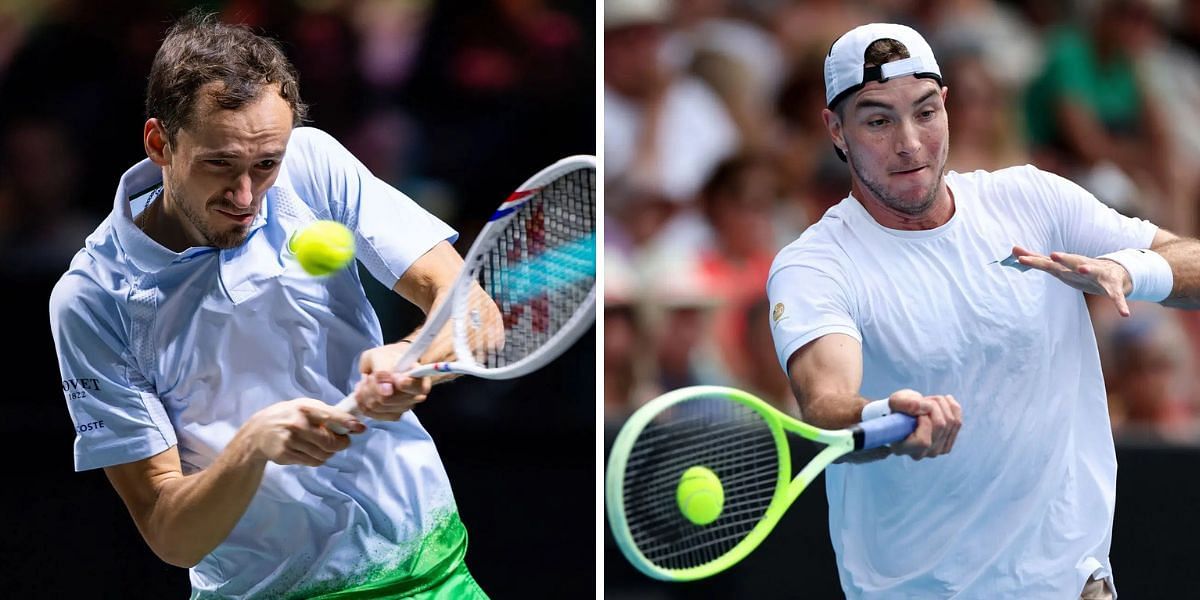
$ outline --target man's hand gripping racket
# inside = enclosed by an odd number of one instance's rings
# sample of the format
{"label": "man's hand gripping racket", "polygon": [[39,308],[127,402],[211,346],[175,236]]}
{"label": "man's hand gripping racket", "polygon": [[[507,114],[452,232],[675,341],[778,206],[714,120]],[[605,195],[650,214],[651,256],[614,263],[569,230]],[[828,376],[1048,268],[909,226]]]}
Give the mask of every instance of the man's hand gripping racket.
{"label": "man's hand gripping racket", "polygon": [[[489,379],[510,379],[532,372],[562,354],[594,323],[596,267],[595,157],[581,155],[562,159],[531,177],[497,208],[464,257],[464,266],[444,300],[433,308],[424,326],[398,361],[393,371],[414,378],[445,374],[467,374]],[[340,401],[335,408],[360,415],[354,393]],[[347,432],[337,422],[325,425],[340,435]],[[438,361],[419,365],[419,358],[434,356]]]}

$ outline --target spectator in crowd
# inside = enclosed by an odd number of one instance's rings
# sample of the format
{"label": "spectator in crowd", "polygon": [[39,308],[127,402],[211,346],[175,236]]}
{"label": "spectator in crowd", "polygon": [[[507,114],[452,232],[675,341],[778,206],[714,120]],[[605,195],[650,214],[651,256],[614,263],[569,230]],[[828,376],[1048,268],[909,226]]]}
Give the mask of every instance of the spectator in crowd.
{"label": "spectator in crowd", "polygon": [[744,353],[740,341],[747,336],[744,316],[748,308],[766,298],[764,286],[777,245],[772,227],[772,217],[779,191],[778,177],[772,163],[760,156],[745,155],[729,159],[720,165],[706,184],[700,196],[699,208],[710,237],[699,249],[697,257],[700,276],[712,296],[721,300],[721,306],[714,315],[714,337],[726,370],[734,379],[747,379],[752,373],[751,358]]}
{"label": "spectator in crowd", "polygon": [[616,429],[635,407],[631,406],[634,393],[638,346],[641,342],[636,317],[636,291],[635,276],[621,253],[613,252],[605,257],[604,312],[605,333],[603,342],[604,386],[603,404],[606,436],[611,432],[615,436]]}
{"label": "spectator in crowd", "polygon": [[777,166],[782,185],[780,213],[775,225],[782,231],[781,239],[794,239],[808,225],[817,221],[830,207],[841,201],[850,182],[843,163],[830,151],[823,123],[818,119],[811,118],[824,106],[824,84],[821,75],[823,57],[807,57],[794,68],[783,84],[775,103],[775,110],[778,115],[771,152]]}
{"label": "spectator in crowd", "polygon": [[1190,374],[1184,370],[1191,357],[1186,344],[1170,312],[1145,310],[1131,319],[1118,323],[1110,335],[1110,355],[1108,384],[1110,411],[1115,437],[1124,442],[1155,442],[1200,443],[1200,431],[1197,427],[1195,406],[1182,392]]}
{"label": "spectator in crowd", "polygon": [[846,2],[839,0],[810,0],[803,2],[782,2],[775,5],[774,9],[767,18],[771,23],[782,52],[793,65],[812,58],[823,58],[839,34],[855,26],[872,21],[887,20],[888,16],[883,7],[864,2]]}
{"label": "spectator in crowd", "polygon": [[674,30],[665,43],[666,60],[681,69],[688,69],[712,88],[720,98],[738,130],[743,152],[759,152],[769,143],[772,115],[770,105],[781,84],[785,72],[782,52],[769,32],[757,22],[752,11],[737,10],[731,0],[676,0],[673,14]]}
{"label": "spectator in crowd", "polygon": [[722,304],[721,299],[713,296],[704,281],[695,256],[680,255],[673,257],[662,257],[656,262],[642,266],[641,285],[643,293],[640,316],[645,323],[650,342],[652,371],[650,384],[638,393],[645,399],[664,392],[686,386],[724,381],[724,376],[713,333],[713,314]]}
{"label": "spectator in crowd", "polygon": [[947,80],[954,82],[953,93],[947,97],[947,110],[954,118],[953,140],[947,168],[962,172],[978,169],[993,170],[1029,162],[1023,140],[1012,106],[1010,95],[990,74],[990,70],[978,54],[965,51],[947,57],[944,68]]}
{"label": "spectator in crowd", "polygon": [[[1029,138],[1036,161],[1041,167],[1074,179],[1109,205],[1127,213],[1136,212],[1161,221],[1170,214],[1171,172],[1173,164],[1168,150],[1171,146],[1159,107],[1139,79],[1136,63],[1154,36],[1153,16],[1144,0],[1105,0],[1087,25],[1067,25],[1054,30],[1047,43],[1045,67],[1027,90],[1025,113]],[[1144,207],[1146,196],[1156,199]]]}
{"label": "spectator in crowd", "polygon": [[[636,265],[656,289],[667,289],[657,281],[657,273],[677,279],[683,276],[676,269],[682,265],[690,269],[697,289],[713,302],[711,333],[714,352],[713,374],[739,381],[749,374],[748,357],[741,351],[744,334],[744,313],[748,306],[764,297],[764,285],[777,244],[773,221],[781,186],[775,164],[763,155],[737,155],[719,164],[700,192],[694,206],[680,211],[638,254]],[[677,284],[670,292],[676,295],[681,287]]]}
{"label": "spectator in crowd", "polygon": [[613,198],[628,197],[628,203],[608,205],[626,224],[636,244],[649,239],[674,211],[673,206],[690,201],[716,164],[737,149],[739,142],[736,128],[719,97],[701,81],[667,64],[662,55],[670,7],[666,0],[606,0],[604,8],[605,46],[604,81],[606,186],[617,192]]}
{"label": "spectator in crowd", "polygon": [[1013,90],[1023,88],[1041,66],[1042,46],[1036,30],[1016,6],[991,0],[931,0],[923,3],[918,16],[920,29],[933,32],[930,41],[934,47],[953,54],[969,50],[998,87]]}
{"label": "spectator in crowd", "polygon": [[[1165,217],[1176,223],[1176,230],[1194,235],[1200,223],[1196,223],[1196,204],[1200,197],[1200,114],[1195,110],[1200,104],[1200,53],[1183,37],[1172,37],[1171,33],[1163,24],[1169,15],[1160,10],[1152,23],[1152,39],[1138,66],[1141,79],[1150,98],[1154,98],[1169,128],[1168,147],[1163,151],[1171,161],[1166,188],[1173,191],[1170,216]],[[1184,17],[1177,21],[1183,36],[1193,24],[1193,18],[1188,13],[1197,10],[1186,5],[1197,3],[1189,2],[1180,7]]]}

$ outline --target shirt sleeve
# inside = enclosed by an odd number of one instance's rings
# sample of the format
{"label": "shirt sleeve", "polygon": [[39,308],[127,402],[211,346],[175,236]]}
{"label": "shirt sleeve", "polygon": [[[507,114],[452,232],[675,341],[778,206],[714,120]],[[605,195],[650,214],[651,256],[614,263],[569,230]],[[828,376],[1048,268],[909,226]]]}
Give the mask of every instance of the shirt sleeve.
{"label": "shirt sleeve", "polygon": [[159,454],[177,443],[175,432],[161,402],[134,364],[115,304],[105,308],[103,301],[95,300],[88,279],[68,273],[55,287],[50,300],[51,327],[62,377],[62,389],[76,434],[74,445],[75,469],[81,471],[136,461]]}
{"label": "shirt sleeve", "polygon": [[453,242],[457,237],[457,232],[388,183],[376,177],[342,145],[336,139],[319,129],[304,127],[294,130],[286,160],[297,191],[321,213],[346,225],[356,233],[356,255],[374,278],[390,289],[413,263],[442,240]]}
{"label": "shirt sleeve", "polygon": [[798,350],[810,342],[832,333],[846,334],[861,342],[862,338],[854,314],[852,295],[845,285],[846,277],[832,260],[807,257],[789,248],[784,250],[776,260],[767,282],[767,294],[771,306],[770,325],[778,360],[787,374],[789,358]]}
{"label": "shirt sleeve", "polygon": [[1146,220],[1124,216],[1101,202],[1092,194],[1077,184],[1060,176],[1031,167],[1027,167],[1035,177],[1047,202],[1053,229],[1060,237],[1061,251],[1093,257],[1127,248],[1149,248],[1158,230],[1156,225]]}

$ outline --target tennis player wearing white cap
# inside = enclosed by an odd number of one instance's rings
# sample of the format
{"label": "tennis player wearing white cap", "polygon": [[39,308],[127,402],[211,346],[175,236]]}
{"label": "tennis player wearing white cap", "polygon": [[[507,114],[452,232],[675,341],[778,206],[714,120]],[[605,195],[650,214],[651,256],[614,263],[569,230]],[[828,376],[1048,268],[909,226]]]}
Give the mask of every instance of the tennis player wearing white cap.
{"label": "tennis player wearing white cap", "polygon": [[944,84],[933,51],[916,31],[901,25],[871,24],[851,30],[834,43],[825,62],[827,109],[822,112],[831,141],[851,168],[851,193],[777,256],[768,281],[773,335],[780,363],[787,371],[806,422],[837,429],[896,410],[918,417],[915,434],[890,449],[827,469],[830,530],[843,589],[849,598],[1113,598],[1116,592],[1108,556],[1114,507],[1116,463],[1097,348],[1082,292],[1108,296],[1123,316],[1131,299],[1195,308],[1200,280],[1200,244],[1108,209],[1078,185],[1030,166],[969,173],[945,172],[950,137]]}

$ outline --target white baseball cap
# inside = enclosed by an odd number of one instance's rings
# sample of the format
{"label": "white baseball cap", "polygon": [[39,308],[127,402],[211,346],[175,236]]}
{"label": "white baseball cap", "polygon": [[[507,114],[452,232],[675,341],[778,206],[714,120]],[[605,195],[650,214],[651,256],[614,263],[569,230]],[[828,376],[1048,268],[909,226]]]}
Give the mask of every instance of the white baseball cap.
{"label": "white baseball cap", "polygon": [[[886,81],[892,78],[910,75],[932,78],[941,84],[941,73],[931,48],[924,38],[910,27],[897,24],[873,23],[854,28],[840,37],[831,47],[824,64],[824,76],[827,105],[830,109],[841,100],[857,91],[870,81]],[[893,39],[903,44],[908,51],[910,57],[871,67],[864,67],[866,49],[874,42],[881,39]]]}

